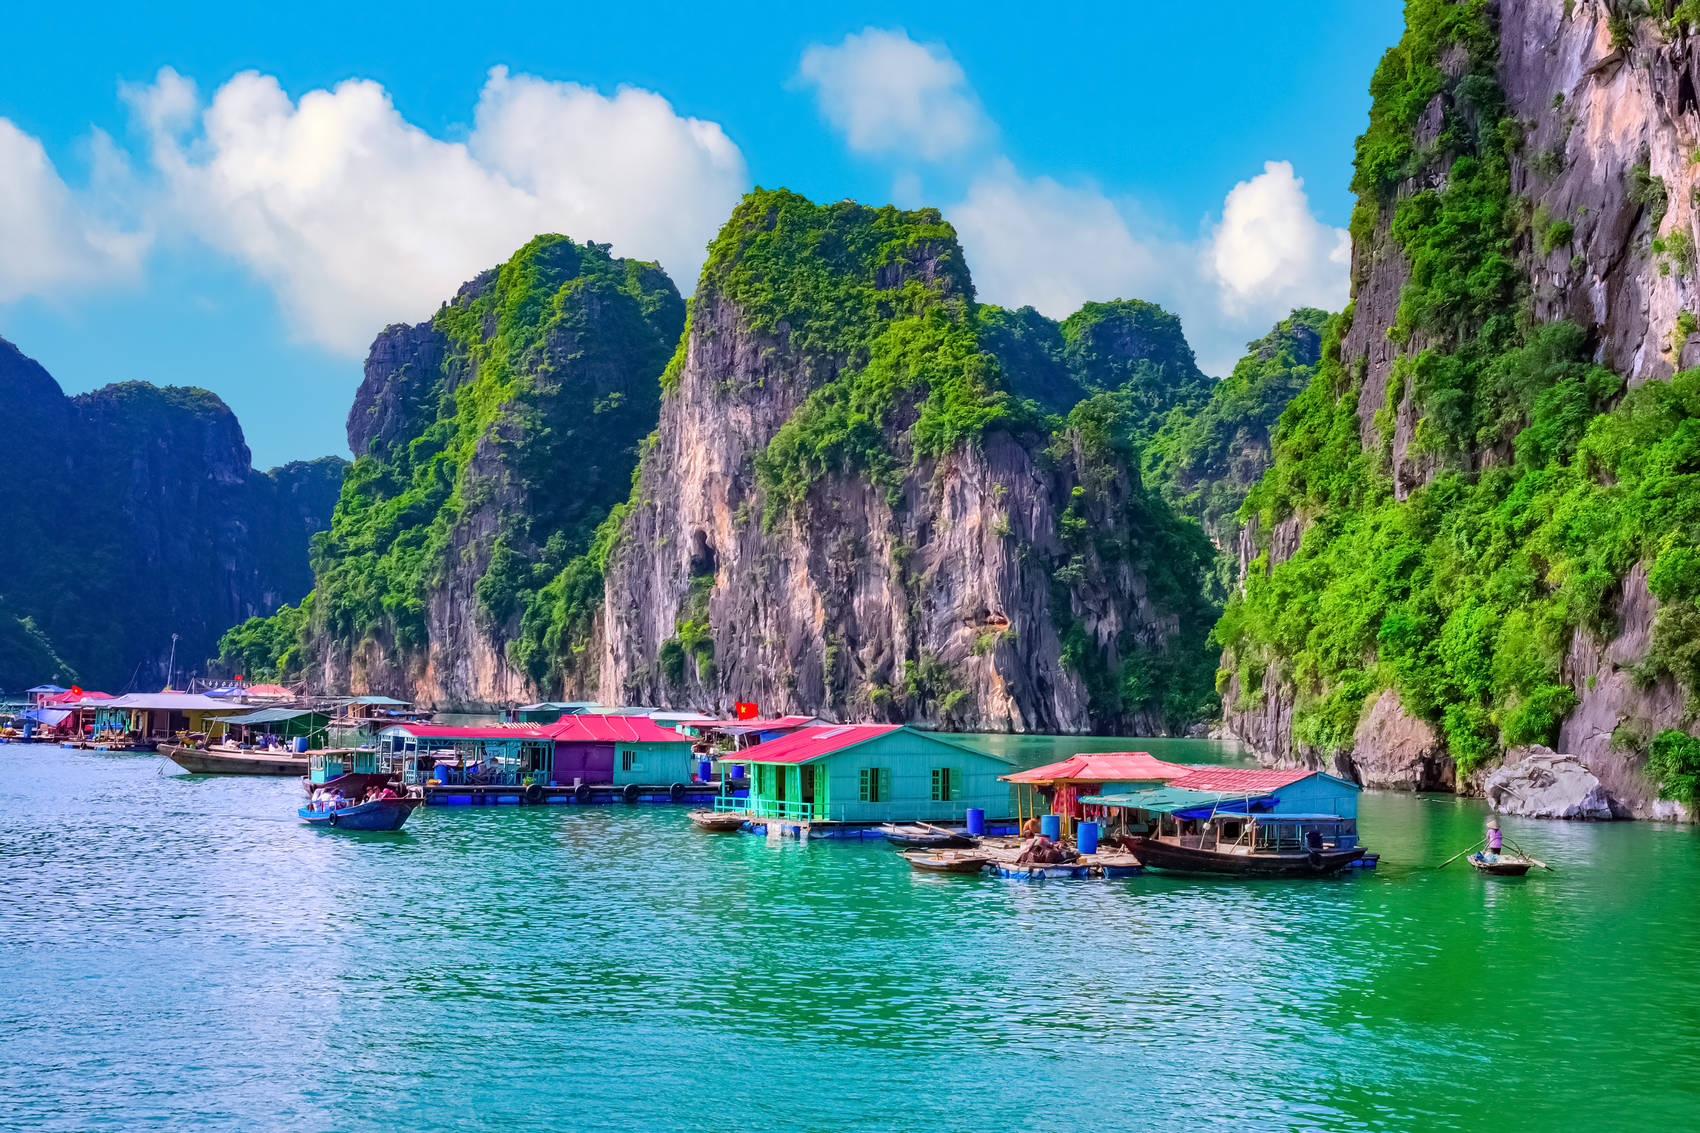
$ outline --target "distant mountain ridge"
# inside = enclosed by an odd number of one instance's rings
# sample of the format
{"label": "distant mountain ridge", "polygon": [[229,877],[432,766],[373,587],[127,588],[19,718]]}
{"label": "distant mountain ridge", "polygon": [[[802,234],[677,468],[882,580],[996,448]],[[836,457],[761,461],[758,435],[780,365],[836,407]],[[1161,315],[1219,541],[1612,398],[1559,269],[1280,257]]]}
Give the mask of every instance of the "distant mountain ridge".
{"label": "distant mountain ridge", "polygon": [[53,677],[116,690],[131,683],[158,684],[167,678],[174,632],[178,676],[201,669],[225,626],[249,616],[270,613],[311,588],[307,539],[330,516],[346,461],[332,456],[256,472],[236,417],[216,395],[202,389],[123,382],[68,398],[47,371],[10,342],[0,338],[0,400],[12,413],[11,441],[0,449],[0,480],[9,490],[6,535],[0,544],[0,686],[11,691]]}

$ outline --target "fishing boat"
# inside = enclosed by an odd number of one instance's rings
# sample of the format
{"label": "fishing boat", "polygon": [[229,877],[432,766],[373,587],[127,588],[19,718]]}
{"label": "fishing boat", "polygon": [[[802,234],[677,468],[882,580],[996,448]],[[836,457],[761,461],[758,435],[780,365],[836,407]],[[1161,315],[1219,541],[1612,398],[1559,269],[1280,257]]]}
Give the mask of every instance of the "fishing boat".
{"label": "fishing boat", "polygon": [[936,850],[912,849],[900,853],[913,869],[922,872],[960,874],[979,874],[990,861],[986,855],[954,850]]}
{"label": "fishing boat", "polygon": [[1468,860],[1475,869],[1482,873],[1493,876],[1522,877],[1537,863],[1532,859],[1503,853],[1490,857],[1479,851],[1469,855]]}
{"label": "fishing boat", "polygon": [[895,845],[906,848],[923,849],[970,848],[976,845],[976,840],[964,830],[955,830],[923,823],[904,825],[889,824],[880,825],[879,830],[888,841]]}
{"label": "fishing boat", "polygon": [[688,817],[697,828],[709,832],[735,832],[741,829],[747,818],[742,812],[706,810],[693,810],[688,813]]}
{"label": "fishing boat", "polygon": [[180,744],[161,744],[158,750],[187,771],[197,774],[264,776],[301,776],[309,770],[309,759],[306,754],[282,751],[243,750],[235,747],[215,746],[192,746]]}
{"label": "fishing boat", "polygon": [[401,828],[411,813],[423,800],[415,796],[375,799],[342,807],[322,809],[311,804],[298,808],[298,815],[310,825],[354,831],[395,831]]}
{"label": "fishing boat", "polygon": [[1284,813],[1241,813],[1216,811],[1203,820],[1181,821],[1165,815],[1154,831],[1136,844],[1134,852],[1144,867],[1173,872],[1249,877],[1314,877],[1335,875],[1362,859],[1366,851],[1356,843],[1355,821],[1336,815]]}

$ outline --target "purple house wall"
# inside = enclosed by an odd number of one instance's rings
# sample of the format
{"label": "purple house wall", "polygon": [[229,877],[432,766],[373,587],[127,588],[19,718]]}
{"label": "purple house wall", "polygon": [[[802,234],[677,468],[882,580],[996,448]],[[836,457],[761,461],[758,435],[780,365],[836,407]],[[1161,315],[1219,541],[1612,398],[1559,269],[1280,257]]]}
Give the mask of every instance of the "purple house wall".
{"label": "purple house wall", "polygon": [[553,784],[571,786],[577,778],[587,783],[604,784],[613,781],[614,743],[558,742],[554,746],[553,769]]}

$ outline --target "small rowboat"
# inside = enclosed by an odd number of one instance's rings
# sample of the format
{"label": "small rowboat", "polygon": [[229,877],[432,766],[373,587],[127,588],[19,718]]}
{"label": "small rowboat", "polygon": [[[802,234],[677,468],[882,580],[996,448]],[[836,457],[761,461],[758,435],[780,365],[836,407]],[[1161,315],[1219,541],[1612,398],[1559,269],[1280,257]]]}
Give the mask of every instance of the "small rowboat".
{"label": "small rowboat", "polygon": [[880,826],[880,831],[889,842],[900,847],[926,849],[969,848],[975,846],[977,841],[964,830],[958,831],[925,824],[904,825],[887,824]]}
{"label": "small rowboat", "polygon": [[734,832],[740,830],[746,821],[746,816],[740,812],[732,812],[705,810],[695,810],[688,813],[688,817],[698,829],[711,832]]}
{"label": "small rowboat", "polygon": [[990,860],[984,855],[947,850],[941,851],[912,849],[900,854],[914,869],[921,872],[964,874],[980,873]]}
{"label": "small rowboat", "polygon": [[377,799],[332,810],[316,809],[310,805],[298,808],[298,815],[310,825],[355,831],[398,831],[422,800],[415,797],[399,797],[386,799]]}
{"label": "small rowboat", "polygon": [[1469,863],[1480,872],[1494,876],[1522,877],[1537,863],[1530,859],[1513,855],[1503,854],[1497,855],[1494,859],[1490,859],[1478,852],[1469,855]]}

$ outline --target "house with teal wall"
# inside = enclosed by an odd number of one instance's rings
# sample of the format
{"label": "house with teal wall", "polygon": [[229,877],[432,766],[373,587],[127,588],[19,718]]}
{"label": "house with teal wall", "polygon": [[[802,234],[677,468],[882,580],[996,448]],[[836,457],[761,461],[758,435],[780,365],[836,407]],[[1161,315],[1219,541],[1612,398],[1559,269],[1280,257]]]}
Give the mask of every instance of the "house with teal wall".
{"label": "house with teal wall", "polygon": [[751,815],[800,821],[859,823],[910,822],[961,823],[968,808],[982,809],[989,820],[1007,819],[1014,813],[1010,786],[998,778],[1011,770],[1008,761],[949,739],[901,725],[814,725],[738,753],[737,759],[748,767],[749,789],[748,799],[723,797],[717,805],[722,809],[742,810]]}

